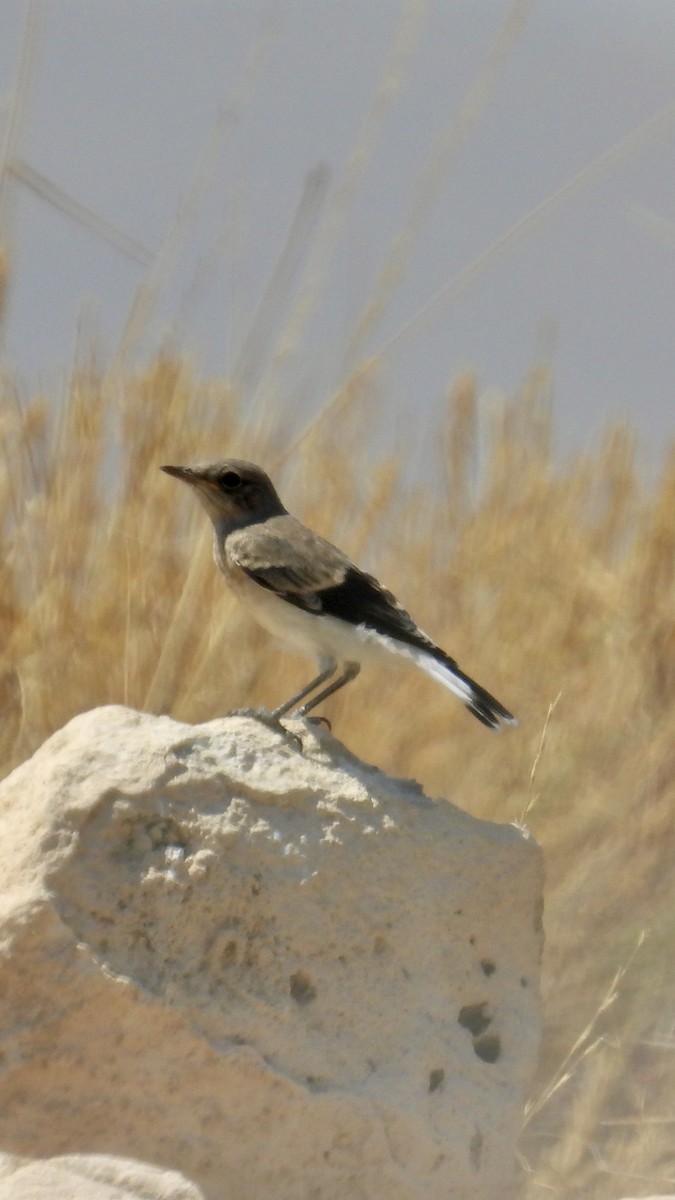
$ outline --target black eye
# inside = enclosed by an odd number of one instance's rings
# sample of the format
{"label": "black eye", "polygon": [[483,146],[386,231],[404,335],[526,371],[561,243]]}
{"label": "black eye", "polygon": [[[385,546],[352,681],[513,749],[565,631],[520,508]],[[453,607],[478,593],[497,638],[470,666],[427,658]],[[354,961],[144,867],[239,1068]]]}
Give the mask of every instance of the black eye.
{"label": "black eye", "polygon": [[242,478],[236,471],[226,471],[220,478],[220,483],[226,490],[231,491],[235,490],[242,484]]}

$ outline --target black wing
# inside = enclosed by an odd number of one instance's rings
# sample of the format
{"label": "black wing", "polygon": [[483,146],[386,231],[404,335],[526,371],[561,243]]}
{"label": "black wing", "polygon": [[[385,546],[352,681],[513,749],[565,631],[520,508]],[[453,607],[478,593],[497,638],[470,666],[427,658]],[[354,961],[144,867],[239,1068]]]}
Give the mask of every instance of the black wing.
{"label": "black wing", "polygon": [[[444,655],[418,627],[405,609],[401,606],[392,593],[380,585],[376,579],[351,565],[346,571],[343,581],[338,585],[321,589],[317,594],[323,613],[345,621],[350,624],[365,626],[384,636],[390,637],[433,654]],[[297,597],[287,596],[292,603]]]}

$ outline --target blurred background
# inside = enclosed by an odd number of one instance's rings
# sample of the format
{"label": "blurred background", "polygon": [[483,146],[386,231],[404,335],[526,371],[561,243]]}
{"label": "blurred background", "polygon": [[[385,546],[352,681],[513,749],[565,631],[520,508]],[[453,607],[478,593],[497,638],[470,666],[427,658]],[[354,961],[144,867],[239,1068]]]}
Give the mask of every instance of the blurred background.
{"label": "blurred background", "polygon": [[614,1198],[675,1191],[674,741],[675,713],[675,458],[672,435],[675,214],[675,7],[670,0],[434,0],[415,2],[128,0],[4,0],[0,14],[1,143],[0,176],[0,765],[6,774],[75,713],[117,702],[195,722],[245,704],[276,704],[307,680],[307,666],[272,643],[232,601],[212,563],[207,522],[191,496],[158,470],[160,464],[231,454],[263,462],[290,508],[384,580],[434,638],[521,718],[518,730],[494,738],[428,679],[370,670],[327,705],[335,734],[357,753],[486,819],[526,823],[543,846],[547,867],[543,985],[545,1035],[522,1142],[522,1195]]}
{"label": "blurred background", "polygon": [[627,416],[639,432],[650,464],[672,426],[675,87],[672,68],[675,8],[669,0],[408,0],[161,1],[56,0],[29,7],[25,0],[3,0],[0,47],[5,140],[4,218],[11,230],[12,272],[4,329],[7,359],[29,385],[56,381],[67,366],[80,321],[96,339],[105,362],[118,350],[138,288],[154,264],[152,304],[124,345],[134,361],[168,344],[193,353],[201,371],[226,372],[251,400],[270,388],[283,404],[314,413],[357,362],[376,357],[391,413],[416,419],[406,430],[406,452],[423,459],[447,383],[460,368],[475,367],[483,389],[512,393],[535,356],[555,361],[555,444],[563,450],[586,447],[608,421]]}

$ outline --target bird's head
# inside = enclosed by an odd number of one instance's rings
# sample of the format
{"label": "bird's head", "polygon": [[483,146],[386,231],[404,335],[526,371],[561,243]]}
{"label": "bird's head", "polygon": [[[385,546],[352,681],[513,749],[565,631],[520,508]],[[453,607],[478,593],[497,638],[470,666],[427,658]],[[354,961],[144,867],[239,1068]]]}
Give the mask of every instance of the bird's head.
{"label": "bird's head", "polygon": [[252,463],[235,459],[229,459],[190,466],[161,466],[162,470],[190,485],[215,525],[228,525],[232,527],[286,512],[268,475],[259,467]]}

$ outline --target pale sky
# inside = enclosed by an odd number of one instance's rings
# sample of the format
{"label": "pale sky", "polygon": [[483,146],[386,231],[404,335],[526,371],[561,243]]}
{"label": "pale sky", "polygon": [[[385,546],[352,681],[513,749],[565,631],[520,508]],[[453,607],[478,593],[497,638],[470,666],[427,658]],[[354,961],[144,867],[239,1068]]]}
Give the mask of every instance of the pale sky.
{"label": "pale sky", "polygon": [[[253,399],[300,291],[316,301],[282,370],[272,378],[277,402],[289,415],[318,409],[344,376],[347,348],[388,250],[416,198],[425,197],[403,277],[355,357],[382,350],[387,406],[381,414],[419,448],[432,431],[448,383],[459,370],[471,365],[487,392],[511,393],[531,362],[542,331],[554,330],[555,422],[560,448],[585,447],[607,422],[626,417],[642,435],[650,463],[675,429],[675,5],[671,0],[548,0],[518,5],[500,0],[429,0],[428,4],[364,0],[47,0],[14,156],[154,254],[161,249],[200,160],[207,163],[203,184],[136,357],[149,355],[170,332],[173,348],[190,352],[200,373],[241,371],[244,341],[289,229],[308,172],[322,163],[330,173],[325,197],[302,237],[307,244],[265,321],[243,385]],[[8,219],[13,273],[4,332],[4,360],[30,387],[45,383],[55,394],[72,359],[80,313],[96,328],[104,359],[113,354],[146,267],[34,194],[24,183],[12,181]],[[670,105],[671,110],[633,152],[594,179],[453,294],[452,282],[523,217]],[[0,16],[0,88],[5,125],[28,7],[24,0],[3,0]],[[439,150],[472,93],[475,108],[452,154]],[[522,31],[505,40],[502,57],[489,51],[510,13],[523,18]],[[423,323],[398,336],[437,291],[450,290]],[[362,171],[351,156],[361,144],[367,148]],[[387,63],[390,89],[380,86]]]}

